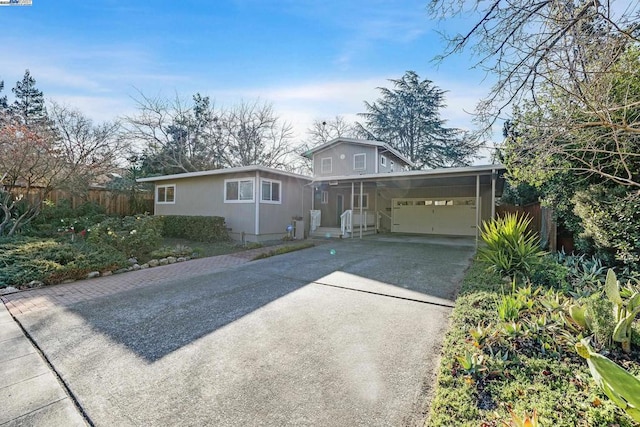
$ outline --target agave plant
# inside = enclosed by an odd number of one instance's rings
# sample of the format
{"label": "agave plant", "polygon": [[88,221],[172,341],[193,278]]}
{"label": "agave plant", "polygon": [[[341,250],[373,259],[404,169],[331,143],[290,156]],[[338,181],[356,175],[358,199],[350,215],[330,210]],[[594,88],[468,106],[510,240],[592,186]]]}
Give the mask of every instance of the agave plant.
{"label": "agave plant", "polygon": [[523,215],[507,213],[504,217],[499,217],[483,223],[481,231],[481,236],[486,246],[479,249],[479,255],[481,259],[489,263],[492,270],[514,277],[518,275],[527,276],[545,253],[541,250],[538,236],[527,229],[532,219]]}

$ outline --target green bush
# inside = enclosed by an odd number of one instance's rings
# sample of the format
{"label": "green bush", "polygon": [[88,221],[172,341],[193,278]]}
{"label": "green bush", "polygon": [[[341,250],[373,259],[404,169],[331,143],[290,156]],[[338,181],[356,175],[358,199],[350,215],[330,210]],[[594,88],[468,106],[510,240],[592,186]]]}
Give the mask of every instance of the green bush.
{"label": "green bush", "polygon": [[162,216],[162,234],[164,237],[181,238],[190,240],[208,242],[217,241],[228,241],[229,237],[224,218],[215,216]]}
{"label": "green bush", "polygon": [[162,238],[161,234],[162,226],[162,219],[159,217],[141,215],[121,218],[109,218],[91,227],[89,231],[87,240],[91,243],[101,246],[109,246],[118,250],[128,257],[142,257],[154,250],[161,244]]}
{"label": "green bush", "polygon": [[66,199],[62,199],[55,204],[49,201],[45,201],[41,212],[30,225],[28,234],[46,237],[51,237],[64,234],[78,233],[89,228],[94,224],[103,221],[107,216],[104,207],[94,202],[86,202],[73,209],[70,201]]}
{"label": "green bush", "polygon": [[621,186],[594,185],[583,191],[576,193],[574,200],[575,206],[574,211],[581,218],[584,231],[579,237],[593,241],[597,254],[606,261],[608,265],[618,264],[632,267],[637,270],[640,265],[640,192]]}
{"label": "green bush", "polygon": [[55,284],[67,279],[77,279],[86,277],[87,273],[93,271],[103,271],[116,269],[127,265],[127,258],[112,247],[103,247],[80,241],[75,243],[66,240],[62,242],[54,239],[48,239],[21,238],[0,241],[0,286],[20,286],[37,279],[46,284]]}
{"label": "green bush", "polygon": [[527,276],[540,261],[540,257],[544,254],[539,245],[539,239],[533,232],[526,230],[532,219],[522,215],[508,213],[503,217],[495,218],[488,222],[484,222],[481,231],[481,236],[486,245],[478,250],[480,259],[489,263],[491,269],[499,273],[514,276]]}
{"label": "green bush", "polygon": [[540,262],[534,265],[532,269],[530,279],[533,284],[556,289],[568,289],[569,285],[568,275],[570,270],[565,266],[558,263],[553,256],[548,255],[540,258]]}

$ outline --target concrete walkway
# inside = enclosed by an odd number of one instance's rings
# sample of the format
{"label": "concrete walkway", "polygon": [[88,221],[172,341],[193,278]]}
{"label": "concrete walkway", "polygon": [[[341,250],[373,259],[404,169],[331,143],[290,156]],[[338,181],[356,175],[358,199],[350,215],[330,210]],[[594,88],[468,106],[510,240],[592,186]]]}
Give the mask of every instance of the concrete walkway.
{"label": "concrete walkway", "polygon": [[0,413],[0,426],[87,426],[86,422],[80,414],[69,396],[41,355],[24,334],[22,330],[2,304],[0,308],[0,382],[0,400],[3,409]]}

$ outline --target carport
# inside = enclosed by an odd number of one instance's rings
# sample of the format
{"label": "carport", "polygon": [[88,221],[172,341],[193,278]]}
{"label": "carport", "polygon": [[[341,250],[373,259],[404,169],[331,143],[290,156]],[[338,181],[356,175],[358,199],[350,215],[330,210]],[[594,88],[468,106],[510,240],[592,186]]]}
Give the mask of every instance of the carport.
{"label": "carport", "polygon": [[[313,180],[314,195],[312,209],[316,212],[321,212],[321,225],[331,227],[341,227],[343,234],[360,237],[370,231],[461,236],[477,236],[481,223],[495,216],[495,200],[503,193],[505,168],[501,165],[483,165],[479,166],[388,173],[325,178]],[[327,195],[319,197],[323,192]]]}

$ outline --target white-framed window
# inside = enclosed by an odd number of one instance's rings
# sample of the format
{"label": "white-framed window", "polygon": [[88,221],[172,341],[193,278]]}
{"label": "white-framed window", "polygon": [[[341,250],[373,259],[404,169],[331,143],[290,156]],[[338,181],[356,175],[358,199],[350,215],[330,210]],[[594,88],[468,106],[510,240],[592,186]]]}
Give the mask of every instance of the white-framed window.
{"label": "white-framed window", "polygon": [[[360,209],[360,194],[354,194],[353,197],[353,209]],[[368,209],[368,193],[363,193],[362,196],[362,209]]]}
{"label": "white-framed window", "polygon": [[390,171],[393,172],[394,170],[394,161],[390,161]]}
{"label": "white-framed window", "polygon": [[357,153],[359,154],[354,154],[353,159],[353,166],[354,170],[365,170],[366,168],[366,153]]}
{"label": "white-framed window", "polygon": [[380,165],[386,167],[387,163],[387,159],[386,157],[381,155],[380,158]]}
{"label": "white-framed window", "polygon": [[321,161],[321,173],[331,173],[332,171],[332,158],[330,157],[328,158],[322,158]]}
{"label": "white-framed window", "polygon": [[261,202],[266,203],[281,204],[281,181],[266,179],[261,179]]}
{"label": "white-framed window", "polygon": [[329,192],[327,191],[322,191],[321,194],[321,204],[328,204],[329,200]]}
{"label": "white-framed window", "polygon": [[171,185],[160,185],[156,186],[156,204],[175,204],[175,192],[176,188],[175,183]]}
{"label": "white-framed window", "polygon": [[225,203],[247,203],[254,202],[254,186],[255,178],[241,178],[239,179],[228,179],[224,181],[225,186],[224,197]]}

